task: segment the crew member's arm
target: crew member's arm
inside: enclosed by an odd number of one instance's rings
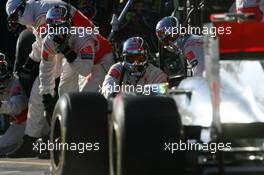
[[[168,82],[168,77],[164,72],[160,70],[160,71],[156,76],[153,81],[153,84],[160,83],[164,83]]]
[[[11,116],[14,117],[18,115],[27,108],[28,101],[27,98],[23,92],[22,94],[22,91],[21,86],[17,83],[11,88],[10,93],[11,91],[11,95],[9,99],[5,101],[1,101],[0,104],[0,113],[2,114],[6,114]]]
[[[52,39],[48,36],[47,35],[43,41],[43,43],[41,51],[41,60],[39,69],[40,73],[39,71],[40,86],[39,87],[40,91],[40,95],[51,94],[49,95],[53,95],[56,93],[54,92],[55,86],[55,74],[57,71],[56,69],[57,61],[59,61],[56,56],[57,56],[57,54],[55,50],[55,45]]]
[[[122,63],[117,63],[113,65],[112,66],[109,70],[108,74],[106,75],[101,89],[101,93],[106,97],[104,98],[108,98],[112,95],[116,94],[121,87],[119,87],[119,83],[123,68],[123,67]]]
[[[168,78],[167,74],[166,74],[160,69],[151,64],[149,64],[147,68],[146,74],[147,73],[148,75],[148,72],[151,72],[152,75],[148,78],[150,78],[149,82],[146,83],[151,84],[165,83],[168,82]]]
[[[196,76],[201,76],[205,68],[204,61],[204,59],[203,44],[201,40],[193,40],[192,43],[187,45],[184,49],[184,54],[189,64],[192,66],[193,70],[193,75]]]
[[[76,35],[72,36],[74,37],[73,39],[71,48],[77,53],[76,58],[70,65],[74,71],[75,69],[79,74],[83,76],[87,76],[91,73],[92,67],[94,64],[95,52],[95,48],[96,36],[92,34],[83,34],[85,35],[78,34],[78,36]]]

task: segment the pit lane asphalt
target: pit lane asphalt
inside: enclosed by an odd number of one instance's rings
[[[48,173],[50,169],[50,160],[41,160],[36,158],[18,159],[13,159],[1,158],[0,161],[0,175],[51,175]]]

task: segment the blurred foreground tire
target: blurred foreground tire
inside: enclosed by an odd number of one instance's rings
[[[165,142],[179,142],[181,136],[182,126],[175,102],[171,98],[154,96],[134,96],[122,97],[118,96],[114,102],[112,120],[110,127],[110,169],[111,175],[145,175],[180,174],[183,169],[183,153],[179,152],[172,154],[169,152],[165,151]]]
[[[51,140],[54,144],[63,143],[71,144],[76,143],[78,151],[61,149],[55,149],[51,151],[51,159],[53,175],[82,175],[86,174],[93,175],[109,175],[108,133],[107,101],[102,95],[93,93],[70,93],[72,94],[67,94],[61,97],[57,103],[53,115],[51,129]],[[92,143],[85,146],[80,144]],[[87,150],[82,151],[83,148]]]

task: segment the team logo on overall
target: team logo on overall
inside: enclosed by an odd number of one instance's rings
[[[82,60],[83,59],[93,59],[94,55],[94,54],[93,50],[91,46],[88,46],[82,49],[81,50],[80,52]]]
[[[42,53],[42,57],[44,60],[48,60],[49,55],[47,51],[43,51]]]

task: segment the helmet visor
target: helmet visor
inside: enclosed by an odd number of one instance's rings
[[[128,63],[140,62],[144,62],[145,61],[145,57],[144,54],[137,54],[135,55],[129,55],[125,56],[125,61],[130,62]]]
[[[11,13],[8,17],[8,21],[11,22],[15,23],[18,22],[19,18],[23,16],[25,8],[25,2],[21,2],[15,10],[11,12]]]
[[[171,45],[171,43],[174,43],[177,38],[177,36],[175,35],[168,35],[162,39],[161,42],[163,46],[167,47]]]

